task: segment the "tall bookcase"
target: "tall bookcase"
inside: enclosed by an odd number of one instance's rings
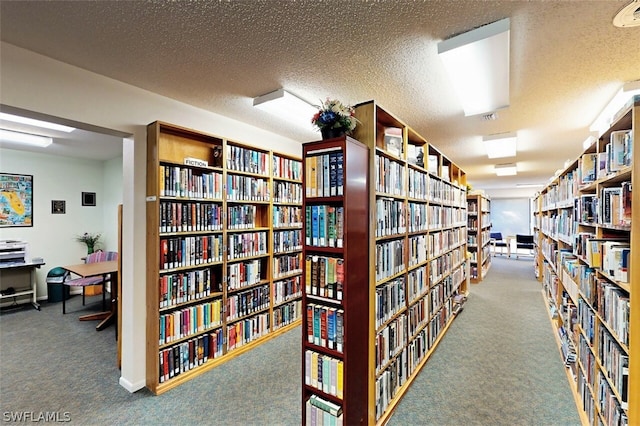
[[[470,260],[470,280],[474,283],[478,283],[482,281],[491,267],[491,258],[490,235],[491,227],[490,204],[490,199],[484,195],[479,193],[471,193],[467,195],[468,213],[468,249],[471,255]]]
[[[162,122],[154,122],[147,126],[147,329],[146,369],[147,386],[153,393],[160,394],[298,324],[301,318],[302,268],[302,167],[299,159]]]
[[[305,196],[303,204],[305,211],[305,288],[303,303],[306,314],[303,320],[303,375],[303,412],[307,422],[312,424],[312,418],[327,416],[317,408],[335,407],[329,416],[343,419],[343,424],[360,424],[368,422],[369,395],[367,391],[369,380],[369,331],[367,319],[370,315],[369,263],[369,220],[370,216],[369,193],[369,148],[348,136],[335,139],[303,144],[303,158],[305,169]]]
[[[353,189],[369,209],[369,220],[357,219],[353,229],[360,237],[356,239],[357,256],[367,256],[351,264],[348,257],[355,248],[346,246],[338,252],[344,256],[345,272],[354,267],[358,269],[356,282],[346,278],[343,284],[345,299],[338,306],[313,294],[313,283],[302,299],[308,316],[303,322],[303,349],[304,389],[302,397],[303,419],[310,424],[314,417],[342,413],[342,423],[384,424],[450,325],[467,292],[467,222],[466,177],[463,171],[411,128],[371,100],[356,106],[355,113],[359,123],[353,137],[370,151],[357,158],[346,154],[340,180],[344,181],[344,200],[308,198],[304,204],[308,217],[310,204],[344,203]],[[310,342],[315,338],[314,314],[308,307],[343,310],[344,340],[348,346],[354,338],[357,343],[339,354]],[[307,376],[313,383],[320,367],[315,353],[340,361],[336,366],[354,374],[340,382],[338,369],[336,389],[343,387],[341,398],[308,385]],[[305,173],[313,173],[307,162],[332,150],[357,142],[349,138],[308,143],[304,147]],[[323,249],[305,245],[305,256],[322,256]],[[356,308],[350,305],[354,292],[360,293]],[[345,204],[344,215],[346,221],[353,206]],[[307,286],[314,281],[307,268],[305,274]],[[331,187],[331,158],[329,154],[328,164],[329,182]],[[351,239],[352,228],[345,226],[344,231]],[[327,179],[316,169],[314,183],[320,175]],[[311,231],[313,240],[313,212],[311,212]],[[329,365],[329,375],[333,378],[333,371]],[[321,369],[323,378],[328,369]]]
[[[640,136],[640,98],[636,98],[620,111],[608,130],[544,189],[535,200],[538,210],[535,215],[538,275],[543,284],[543,293],[548,303],[551,322],[557,333],[557,340],[583,424],[640,424],[640,270],[634,266],[640,265],[640,224],[636,210],[640,203],[640,194],[632,192],[632,184],[640,175],[637,149],[632,147]]]

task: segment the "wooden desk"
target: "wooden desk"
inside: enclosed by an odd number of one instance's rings
[[[19,279],[19,274],[23,274],[25,271],[29,276],[29,288],[23,288],[19,286],[16,286],[20,288],[14,288],[14,293],[10,294],[4,294],[0,295],[0,299],[11,298],[15,298],[19,296],[31,295],[31,303],[35,309],[40,310],[40,306],[37,301],[37,285],[35,269],[40,267],[46,263],[40,259],[37,261],[32,261],[28,263],[20,262],[14,262],[0,263],[0,281],[3,285],[1,290],[6,290],[15,279],[17,282],[24,281]],[[10,284],[5,286],[8,282]]]
[[[82,316],[78,319],[82,321],[91,320],[102,320],[95,328],[99,331],[104,329],[114,321],[117,315],[117,311],[118,265],[118,261],[105,261],[107,262],[85,263],[63,266],[63,268],[78,275],[83,278],[103,275],[103,279],[110,274],[111,290],[111,303],[110,310],[100,313]]]

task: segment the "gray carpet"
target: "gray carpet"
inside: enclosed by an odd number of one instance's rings
[[[79,322],[77,317],[101,306],[99,295],[82,308],[80,296],[68,300],[68,313],[62,316],[60,303],[44,304],[40,313],[28,307],[1,311],[0,320],[0,410],[3,422],[20,415],[38,419],[50,415],[77,425],[131,424],[296,425],[301,421],[300,382],[300,328],[295,329],[196,378],[160,396],[154,396],[145,390],[131,394],[118,385],[119,372],[115,365],[115,343],[113,326],[101,332],[95,332],[95,322]],[[533,277],[531,260],[496,259],[487,279],[473,288],[468,303],[391,417],[389,425],[578,425],[579,420],[555,344],[537,283]]]

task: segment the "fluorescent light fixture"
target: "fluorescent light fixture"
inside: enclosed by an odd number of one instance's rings
[[[254,98],[253,102],[253,106],[278,116],[290,122],[296,123],[305,128],[311,129],[311,119],[318,110],[317,108],[307,102],[283,89],[279,89],[267,94]]]
[[[516,184],[516,187],[519,188],[531,188],[542,187],[545,185],[543,184]]]
[[[503,133],[483,137],[484,145],[487,152],[488,158],[496,158],[515,157],[517,149],[516,147],[517,137],[517,133]]]
[[[17,123],[24,124],[48,129],[60,131],[69,133],[76,129],[73,127],[58,124],[40,120],[33,119],[29,118],[6,113],[0,113],[0,121],[9,121]]]
[[[42,147],[46,147],[53,143],[52,137],[48,137],[37,135],[13,131],[12,130],[0,129],[0,142],[9,142],[25,144],[37,146]]]
[[[494,166],[494,170],[497,176],[509,176],[516,175],[517,173],[517,167],[515,163],[511,163],[509,164],[502,164],[496,165]]]
[[[463,105],[465,116],[487,113],[509,106],[509,56],[510,34],[510,19],[506,18],[450,38],[438,43],[438,53],[454,85],[456,91]]]
[[[589,129],[594,132],[597,132],[598,136],[600,136],[609,129],[616,115],[633,96],[640,95],[640,80],[630,82],[626,82],[623,86],[609,102],[598,116]]]

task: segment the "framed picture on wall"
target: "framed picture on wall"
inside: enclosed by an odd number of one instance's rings
[[[82,206],[96,206],[96,193],[94,192],[82,192]]]
[[[28,175],[5,173],[0,173],[0,227],[29,227],[33,226],[33,175]]]
[[[51,203],[51,213],[54,214],[65,214],[66,212],[66,202],[63,200],[52,200]]]

